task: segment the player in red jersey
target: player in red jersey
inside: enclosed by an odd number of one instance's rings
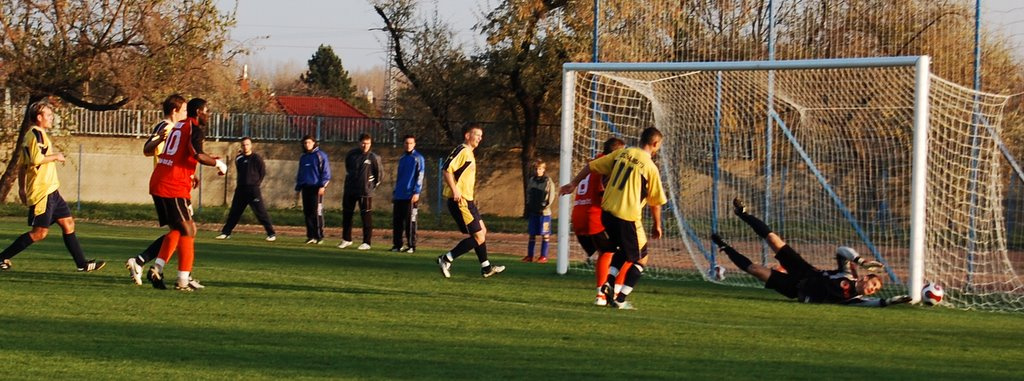
[[[601,174],[591,171],[588,176],[580,182],[576,189],[571,218],[574,233],[586,253],[589,262],[594,254],[600,252],[595,267],[597,296],[594,302],[595,305],[603,306],[607,304],[605,296],[600,290],[607,278],[614,249],[610,244],[609,240],[601,221],[601,203],[604,190],[604,180]],[[598,157],[608,154],[625,146],[624,142],[617,138],[608,138],[603,145],[603,152]],[[617,280],[618,285],[622,282]]]
[[[191,280],[190,275],[194,260],[194,239],[196,228],[193,218],[190,199],[191,191],[198,183],[193,179],[197,164],[202,164],[217,167],[219,174],[224,175],[227,169],[226,164],[218,158],[210,156],[203,151],[203,141],[209,116],[207,101],[199,98],[194,98],[187,103],[185,119],[176,123],[162,139],[166,140],[163,152],[158,156],[158,160],[150,180],[150,193],[153,197],[161,226],[168,226],[171,231],[165,236],[157,258],[149,270],[148,277],[154,288],[166,289],[162,270],[177,248],[180,254],[178,279],[176,289],[184,291],[192,291],[201,287],[198,283]]]
[[[164,118],[154,126],[151,136],[146,142],[143,149],[144,154],[148,157],[152,157],[154,167],[158,164],[159,154],[163,152],[166,134],[178,121],[185,119],[186,115],[186,105],[187,99],[178,94],[173,94],[164,99],[162,106]],[[143,251],[137,255],[126,260],[125,265],[134,284],[139,285],[143,284],[142,278],[144,274],[143,266],[156,258],[164,239],[164,234],[155,240]]]

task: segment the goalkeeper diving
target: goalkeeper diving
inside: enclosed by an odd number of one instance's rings
[[[841,246],[837,249],[836,256],[838,267],[834,270],[819,270],[805,260],[763,221],[748,213],[745,204],[737,198],[733,200],[735,214],[752,228],[754,232],[764,239],[775,253],[775,257],[784,268],[785,272],[752,263],[749,259],[730,246],[719,234],[713,233],[710,237],[738,268],[752,275],[763,282],[765,288],[772,289],[787,297],[806,303],[827,303],[856,306],[879,307],[910,302],[911,298],[907,294],[886,298],[869,297],[883,288],[883,279],[875,272],[884,269],[883,265],[876,261],[863,259],[853,248]],[[871,272],[858,276],[857,265]]]

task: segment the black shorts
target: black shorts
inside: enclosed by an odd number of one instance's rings
[[[45,209],[39,214],[35,214],[36,205],[30,206],[28,210],[28,225],[34,227],[49,227],[59,219],[63,218],[72,217],[71,212],[69,207],[57,190],[47,195]]]
[[[617,249],[625,254],[628,261],[633,262],[638,262],[647,255],[647,245],[640,247],[638,236],[638,222],[634,221],[627,221],[619,218],[603,210],[602,215],[602,222],[612,247]]]
[[[782,247],[775,255],[775,257],[786,270],[787,273],[801,279],[815,275],[817,273],[817,269],[800,256],[798,252],[787,244]]]
[[[192,220],[193,214],[190,199],[186,198],[166,198],[152,195],[157,213],[160,226],[170,226],[174,228],[183,228],[185,222]]]
[[[460,231],[469,234],[473,234],[483,229],[482,222],[479,212],[473,201],[464,200],[464,203],[461,205],[452,199],[448,199],[447,206]]]
[[[797,298],[799,295],[799,290],[800,282],[802,279],[787,273],[784,273],[773,269],[768,279],[765,283],[764,288],[768,289],[772,289],[789,298]]]
[[[576,235],[579,242],[588,256],[598,253],[615,252],[615,246],[610,241],[606,232],[603,231],[593,235]]]
[[[786,270],[785,273],[773,269],[768,279],[765,284],[765,288],[772,289],[789,298],[797,298],[799,295],[799,290],[803,281],[809,277],[815,275],[817,270],[799,255],[799,253],[787,244],[782,247],[774,256]]]

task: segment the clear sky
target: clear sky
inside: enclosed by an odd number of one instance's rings
[[[385,65],[384,32],[370,29],[381,28],[382,22],[366,0],[238,0],[237,25],[231,34],[233,40],[255,48],[251,56],[241,58],[256,70],[273,70],[283,64],[302,69],[320,44],[330,45],[342,60],[344,66],[351,72]],[[421,0],[421,12],[431,13],[436,5],[442,19],[447,20],[458,33],[458,38],[469,47],[482,42],[478,34],[470,29],[479,19],[480,15],[500,0]],[[982,0],[983,26],[996,29],[1012,39],[1019,57],[1024,58],[1024,0]],[[217,0],[222,7],[232,6],[235,0]]]
[[[1010,38],[1012,42],[1016,47],[1017,57],[1024,59],[1024,1],[1018,0],[981,0],[982,18],[982,23],[983,29],[986,28],[997,31]]]
[[[383,31],[371,29],[382,27],[383,22],[366,0],[238,0],[237,25],[231,33],[232,40],[255,49],[250,56],[242,58],[242,62],[258,68],[272,70],[274,66],[290,63],[303,68],[320,44],[330,45],[349,71],[365,69],[384,65],[386,35]],[[477,22],[483,6],[495,0],[421,0],[421,13],[432,14],[435,4],[442,19],[446,20],[459,33],[457,37],[470,47],[480,39],[470,29]],[[225,10],[234,5],[235,0],[217,0],[220,7]]]

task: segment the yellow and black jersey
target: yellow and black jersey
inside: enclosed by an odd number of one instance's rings
[[[23,157],[22,162],[25,167],[25,189],[29,206],[38,204],[46,199],[48,195],[60,188],[55,161],[42,164],[47,155],[55,152],[51,140],[43,129],[34,126],[26,135],[23,141],[22,150]],[[45,203],[41,208],[45,209]]]
[[[601,208],[624,221],[640,221],[642,216],[642,209],[645,205],[658,206],[665,204],[667,200],[663,190],[659,171],[653,162],[649,153],[639,148],[624,148],[590,162],[590,170],[604,175],[606,182]]]
[[[456,185],[463,199],[470,201],[474,201],[474,195],[476,168],[476,162],[473,149],[465,144],[460,144],[446,158],[442,169],[452,174],[454,178]],[[447,183],[442,195],[446,198],[453,198],[453,194]]]
[[[171,121],[165,119],[157,123],[154,127],[151,136],[147,141],[154,141],[159,139],[165,129],[173,127],[174,123]],[[158,164],[159,160],[159,155],[164,152],[165,142],[160,142],[157,146],[154,152],[153,158],[155,167]]]

